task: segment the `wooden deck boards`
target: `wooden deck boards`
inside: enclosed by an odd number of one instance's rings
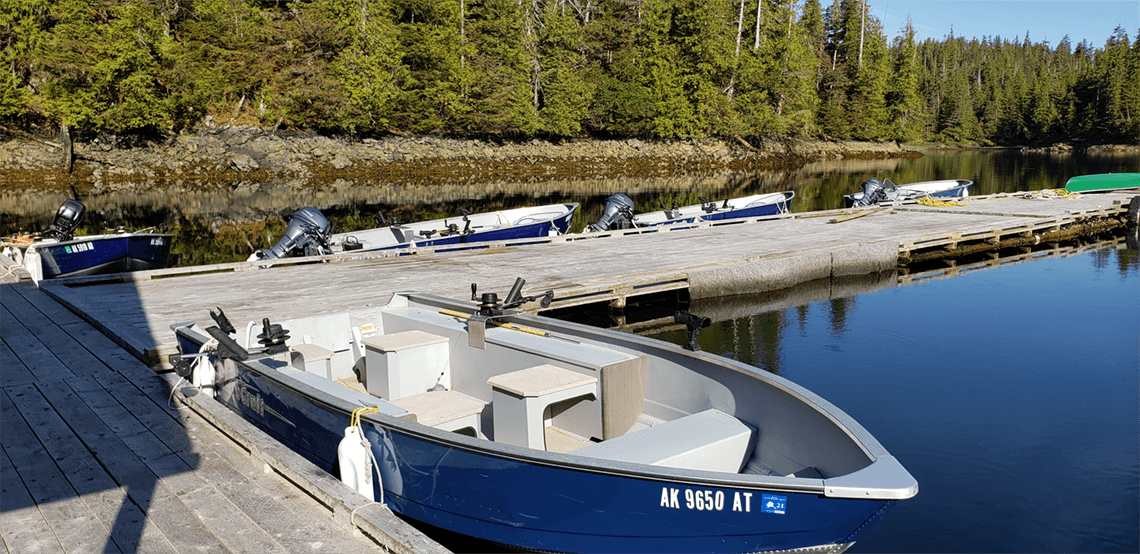
[[[259,552],[284,554],[318,552],[442,551],[438,545],[405,528],[388,512],[381,513],[379,528],[400,527],[395,534],[407,533],[415,547],[366,541],[336,520],[339,516],[301,491],[278,472],[264,472],[264,464],[201,417],[170,402],[167,382],[90,325],[30,284],[0,286],[0,464],[0,543],[11,553],[68,552]]]
[[[689,287],[704,295],[732,289],[733,279],[752,279],[759,265],[797,258],[817,257],[811,264],[784,264],[769,270],[777,274],[798,271],[805,273],[756,286],[784,286],[832,274],[826,263],[870,246],[885,252],[938,247],[952,248],[964,240],[998,240],[1003,236],[1037,232],[1111,211],[1123,212],[1130,195],[1114,193],[1050,199],[1004,195],[968,198],[961,207],[930,207],[914,204],[894,206],[864,217],[833,224],[827,221],[852,210],[787,215],[750,223],[707,225],[699,228],[640,234],[569,235],[526,247],[493,248],[355,260],[337,256],[324,263],[300,263],[293,259],[268,269],[252,269],[249,264],[224,264],[234,271],[178,276],[184,269],[124,275],[119,282],[93,279],[44,283],[45,289],[108,333],[134,354],[157,364],[174,349],[170,324],[187,321],[209,322],[208,312],[220,306],[235,323],[270,317],[284,319],[323,313],[349,312],[355,324],[373,321],[395,291],[414,290],[458,298],[468,298],[472,281],[483,291],[507,292],[516,277],[526,278],[528,292],[556,291],[556,306],[614,300],[618,306],[625,296]],[[692,278],[724,278],[729,281],[709,287],[694,286]],[[740,265],[738,276],[729,270]]]

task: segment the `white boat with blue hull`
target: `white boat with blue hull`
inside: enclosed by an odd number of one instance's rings
[[[783,378],[731,360],[632,335],[505,310],[523,301],[520,280],[504,302],[489,294],[477,305],[413,293],[395,295],[374,322],[352,322],[345,313],[272,323],[266,320],[230,335],[226,325],[179,324],[174,327],[183,355],[172,360],[180,374],[324,469],[408,519],[518,549],[563,552],[743,552],[816,548],[842,552],[897,501],[913,497],[919,487],[911,475],[862,427],[835,406]],[[266,346],[250,346],[247,339],[257,330]],[[369,448],[360,448],[360,432]]]
[[[702,203],[683,207],[673,206],[667,209],[659,200],[662,210],[634,214],[634,202],[626,194],[617,193],[608,198],[601,219],[585,228],[584,232],[599,232],[624,229],[649,228],[666,225],[678,225],[693,224],[705,221],[716,221],[768,216],[788,213],[790,203],[795,195],[794,191],[784,191],[716,201],[709,201],[701,197]]]
[[[257,250],[248,261],[282,258],[292,255],[314,256],[348,252],[363,252],[433,247],[438,249],[465,248],[469,245],[494,241],[515,241],[516,245],[525,243],[526,239],[537,239],[565,234],[568,230],[578,203],[565,203],[474,213],[465,210],[457,217],[402,224],[385,220],[382,215],[378,215],[377,228],[335,234],[333,227],[320,211],[312,207],[304,208],[293,215],[283,236],[272,248]]]
[[[863,184],[861,191],[843,196],[845,207],[864,206],[899,201],[916,200],[927,196],[937,199],[947,199],[964,198],[969,196],[969,189],[973,182],[969,180],[961,179],[928,181],[897,185],[887,179],[881,182],[874,178],[866,180]]]
[[[68,199],[62,204],[48,229],[41,232],[4,238],[0,243],[0,251],[26,269],[35,282],[45,279],[99,275],[166,268],[169,263],[173,235],[148,229],[139,231],[114,230],[94,235],[74,235],[85,216],[86,207],[78,200]]]

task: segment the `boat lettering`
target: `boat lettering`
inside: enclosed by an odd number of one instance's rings
[[[291,426],[295,427],[295,425],[279,413],[266,405],[264,400],[260,395],[253,391],[248,384],[238,381],[235,386],[234,396],[238,403],[244,405],[255,412],[261,417],[268,413],[280,419]]]
[[[715,491],[704,489],[681,489],[663,486],[660,499],[660,506],[665,508],[678,509],[682,508],[701,511],[723,511],[726,507],[726,496],[724,491]],[[731,511],[738,512],[751,512],[751,500],[753,493],[749,492],[734,492],[732,500]],[[774,497],[783,501],[779,505],[780,512],[772,511],[772,513],[783,513],[786,497]],[[772,495],[764,495],[766,501]]]

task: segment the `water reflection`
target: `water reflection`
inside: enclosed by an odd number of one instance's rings
[[[796,169],[755,173],[679,174],[669,177],[618,176],[601,179],[534,181],[527,179],[420,184],[335,178],[318,186],[299,187],[250,183],[220,184],[215,188],[173,187],[160,190],[108,190],[79,198],[88,208],[88,223],[81,231],[90,233],[116,227],[141,228],[166,223],[178,236],[175,243],[183,242],[176,264],[187,265],[207,259],[218,262],[243,260],[253,249],[268,246],[283,217],[305,206],[319,207],[342,232],[373,226],[377,212],[411,221],[456,215],[461,208],[478,211],[551,203],[576,202],[582,205],[571,226],[574,232],[600,217],[607,196],[620,191],[632,197],[639,211],[658,210],[658,203],[683,205],[699,203],[699,198],[719,199],[786,190],[797,192],[790,209],[801,212],[842,207],[842,195],[855,191],[864,179],[889,177],[897,183],[956,178],[974,179],[973,195],[1058,188],[1072,175],[1140,170],[1136,154],[1026,153],[1015,150],[929,150],[923,157],[870,160],[849,159],[816,161]],[[0,192],[0,234],[45,229],[67,194],[36,191]],[[215,240],[204,240],[203,234],[215,233]]]
[[[710,318],[713,324],[699,332],[698,342],[703,350],[718,353],[780,375],[784,368],[783,350],[790,334],[806,338],[810,320],[822,317],[828,331],[821,346],[832,349],[851,332],[849,322],[857,311],[862,298],[880,291],[908,286],[919,286],[972,273],[1036,261],[1087,256],[1098,271],[1115,273],[1121,278],[1134,277],[1140,268],[1140,252],[1130,247],[1124,233],[1106,236],[1076,239],[1059,243],[987,253],[971,258],[952,260],[880,273],[810,281],[790,288],[757,294],[698,299],[655,299],[639,305],[630,305],[623,314],[581,311],[550,314],[560,318],[657,338],[680,345],[688,341],[686,327],[673,321],[672,313],[679,308]],[[890,341],[898,337],[887,327],[876,339]],[[883,347],[880,342],[867,348]]]

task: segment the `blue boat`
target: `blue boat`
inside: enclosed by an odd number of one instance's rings
[[[315,256],[339,253],[454,246],[493,241],[513,241],[542,238],[566,233],[578,203],[565,203],[503,210],[474,214],[466,211],[457,217],[402,224],[389,224],[380,217],[381,227],[344,233],[334,233],[332,226],[319,210],[309,207],[296,212],[292,217],[283,237],[272,248],[259,250],[250,257],[249,261],[281,258],[293,255]]]
[[[538,297],[546,305],[553,294],[523,298],[521,278],[504,300],[485,293],[478,304],[413,293],[396,294],[376,321],[354,322],[346,313],[275,322],[266,320],[237,331],[220,312],[214,322],[172,325],[183,353],[170,358],[178,374],[368,498],[383,503],[406,518],[515,549],[552,552],[749,552],[813,548],[841,553],[898,501],[917,495],[918,483],[870,433],[834,405],[784,378],[735,361],[651,339],[516,312],[510,309]],[[695,334],[701,318],[677,316]]]
[[[4,240],[4,253],[25,267],[34,280],[107,274],[165,268],[169,264],[172,234],[122,231],[111,233],[75,237],[74,232],[83,219],[86,210],[82,203],[70,198],[62,205],[48,230],[31,235]]]
[[[951,199],[968,197],[972,181],[963,179],[928,181],[897,185],[887,179],[882,182],[873,178],[865,181],[860,192],[844,195],[844,207],[867,206],[887,202],[914,200],[927,196],[937,199]]]
[[[788,212],[790,202],[795,196],[794,190],[782,192],[761,194],[719,201],[708,201],[701,197],[702,203],[681,207],[666,208],[662,205],[662,210],[634,214],[634,202],[626,194],[617,193],[607,199],[602,218],[597,222],[588,226],[584,232],[594,232],[671,225],[693,224],[703,221],[718,221],[728,219],[770,216]]]

